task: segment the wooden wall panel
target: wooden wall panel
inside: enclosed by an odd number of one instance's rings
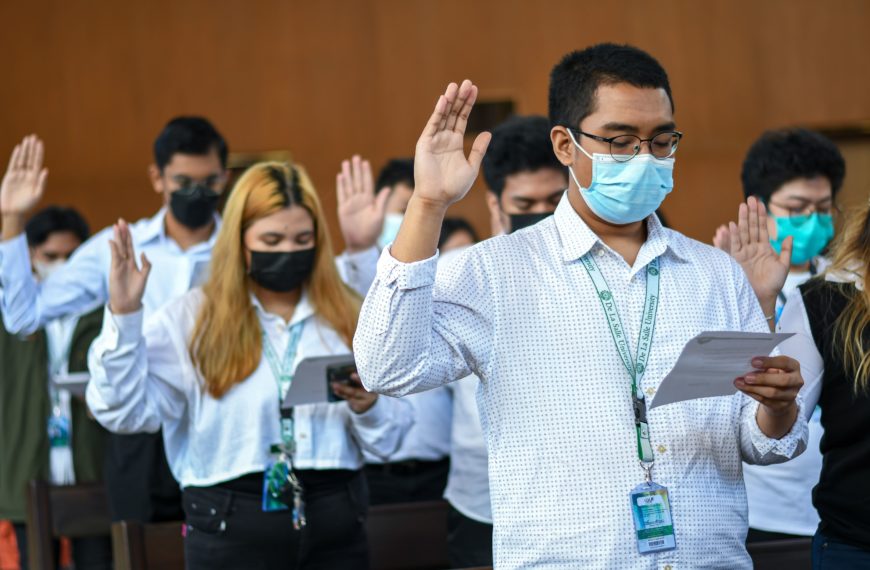
[[[46,141],[51,183],[46,201],[78,205],[97,228],[122,215],[131,219],[150,214],[160,205],[145,176],[152,140],[167,119],[182,112],[208,115],[228,139],[232,150],[243,152],[286,149],[308,167],[330,211],[334,209],[334,174],[341,159],[360,151],[378,166],[391,156],[412,154],[416,137],[446,82],[471,77],[481,86],[482,98],[514,98],[520,113],[546,113],[548,71],[565,52],[600,41],[631,42],[652,52],[668,68],[674,89],[678,124],[687,134],[676,165],[677,188],[664,207],[673,225],[695,238],[708,240],[717,224],[729,219],[740,196],[739,169],[746,147],[765,129],[784,125],[839,126],[870,122],[870,80],[865,59],[870,50],[870,3],[862,0],[709,0],[682,0],[602,2],[507,0],[317,0],[152,0],[142,2],[36,0],[0,3],[0,52],[4,65],[0,104],[0,155],[6,156],[20,136],[37,131]],[[484,234],[488,231],[481,184],[454,210],[470,218]]]

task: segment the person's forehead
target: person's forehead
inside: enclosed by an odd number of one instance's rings
[[[814,201],[822,201],[832,198],[832,187],[829,179],[823,176],[816,176],[809,178],[798,178],[790,181],[784,184],[776,191],[771,196],[772,199]]]
[[[503,198],[525,198],[535,200],[543,200],[549,198],[553,193],[563,190],[567,185],[567,176],[563,171],[550,168],[544,168],[534,171],[524,171],[507,176],[502,193]]]
[[[673,122],[673,112],[670,100],[664,88],[637,87],[626,83],[600,85],[596,91],[592,113],[584,119],[584,123],[588,122],[603,125],[610,122],[617,122],[631,125],[648,126],[651,122],[656,125]]]
[[[214,149],[207,154],[199,155],[177,153],[173,155],[163,170],[169,175],[206,176],[214,174],[220,174],[222,170],[220,158],[216,149]]]
[[[78,247],[81,243],[80,239],[71,231],[61,231],[51,232],[41,246],[41,249],[45,251],[59,252],[63,253],[68,252]]]
[[[284,208],[260,219],[255,221],[251,227],[256,231],[303,231],[313,229],[313,219],[308,210],[298,205],[295,205],[288,208]]]

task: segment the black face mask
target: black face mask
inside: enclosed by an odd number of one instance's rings
[[[196,229],[203,227],[212,220],[219,198],[218,193],[202,185],[196,185],[172,192],[170,196],[170,209],[173,215],[180,223],[189,228]]]
[[[291,252],[277,252],[251,251],[251,265],[249,273],[251,279],[259,285],[269,290],[277,292],[287,292],[298,288],[309,276],[313,270],[315,259],[315,247],[309,249]]]
[[[511,226],[510,234],[519,230],[533,225],[553,215],[553,213],[540,213],[536,214],[509,214]]]

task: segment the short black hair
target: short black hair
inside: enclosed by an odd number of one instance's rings
[[[182,116],[171,119],[154,141],[153,149],[155,163],[161,172],[171,161],[174,154],[206,155],[214,150],[218,153],[222,168],[226,170],[228,149],[225,139],[206,118],[194,116]]]
[[[741,178],[745,197],[755,196],[767,204],[771,196],[785,184],[796,179],[823,176],[829,180],[832,190],[832,196],[836,196],[842,185],[845,175],[845,162],[837,146],[828,138],[817,132],[801,128],[788,128],[767,131],[750,147],[742,166]]]
[[[82,242],[87,240],[90,233],[88,224],[80,213],[72,208],[56,206],[48,206],[35,214],[30,218],[25,227],[25,233],[29,247],[36,247],[44,244],[52,233],[61,232],[71,232]]]
[[[602,43],[566,55],[553,69],[550,76],[549,97],[549,117],[552,126],[578,127],[584,118],[594,112],[596,91],[602,85],[625,83],[642,88],[663,88],[667,94],[673,110],[674,104],[667,73],[658,61],[649,54],[633,46]]]
[[[386,163],[377,176],[375,191],[376,193],[385,188],[392,188],[398,184],[405,184],[413,189],[415,185],[414,182],[414,162],[413,158],[393,158]]]
[[[464,231],[470,234],[475,243],[479,241],[479,239],[475,231],[471,225],[466,219],[459,217],[448,217],[443,220],[438,245],[439,250],[447,240],[454,234],[461,231]]]
[[[482,163],[484,178],[489,189],[500,198],[508,177],[521,172],[534,172],[547,167],[565,173],[565,166],[561,164],[553,152],[550,137],[550,124],[544,116],[514,116],[492,129],[492,138]]]

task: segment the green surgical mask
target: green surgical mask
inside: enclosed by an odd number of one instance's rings
[[[831,214],[820,214],[816,212],[809,215],[786,217],[770,216],[775,220],[777,229],[777,239],[770,242],[777,253],[781,252],[782,243],[788,235],[793,237],[793,245],[791,261],[792,265],[801,265],[810,261],[824,250],[834,235],[834,229],[833,218]]]

